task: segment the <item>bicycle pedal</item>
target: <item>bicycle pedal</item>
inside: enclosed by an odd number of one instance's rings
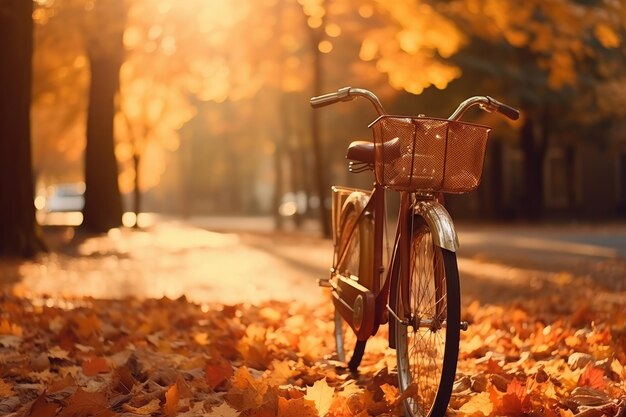
[[[319,278],[321,279],[317,279],[318,286],[328,288],[332,287],[330,283],[330,279],[326,278]]]
[[[460,330],[465,331],[467,331],[469,327],[469,323],[465,321],[461,322],[460,323]]]

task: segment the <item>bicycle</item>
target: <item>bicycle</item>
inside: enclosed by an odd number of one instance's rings
[[[333,262],[329,277],[318,281],[321,287],[330,287],[334,306],[335,337],[338,360],[346,362],[345,334],[349,325],[356,337],[356,343],[348,367],[353,373],[358,371],[368,338],[376,333],[381,325],[389,323],[389,346],[396,350],[398,380],[406,416],[443,416],[448,406],[456,373],[461,329],[466,330],[469,324],[460,320],[460,286],[456,255],[459,242],[451,217],[442,203],[443,193],[465,193],[475,190],[480,183],[487,141],[491,128],[459,121],[465,112],[475,105],[488,112],[498,112],[514,120],[519,118],[519,111],[488,96],[475,96],[463,101],[448,119],[388,115],[374,93],[365,89],[345,87],[336,92],[310,98],[311,107],[317,108],[362,97],[374,106],[378,116],[369,126],[373,132],[373,142],[357,141],[349,145],[346,157],[350,162],[350,172],[374,171],[375,182],[372,190],[332,186],[332,235],[334,247]],[[383,263],[383,245],[386,217],[385,190],[400,192],[400,202],[394,243],[386,267]]]

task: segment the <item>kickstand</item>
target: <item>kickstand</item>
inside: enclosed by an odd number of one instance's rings
[[[367,340],[360,341],[362,340],[357,340],[354,350],[353,354],[348,364],[349,370],[353,373],[358,373],[358,367],[360,364],[364,353]]]

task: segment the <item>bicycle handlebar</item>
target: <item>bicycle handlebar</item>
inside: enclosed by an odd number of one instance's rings
[[[375,94],[368,90],[359,88],[343,87],[336,92],[310,98],[310,103],[313,108],[318,108],[344,101],[350,101],[357,97],[363,97],[369,100],[375,108],[379,115],[384,115],[386,114],[379,100]],[[516,120],[520,117],[520,112],[514,108],[488,96],[476,96],[467,99],[461,103],[448,119],[451,120],[459,120],[468,109],[475,106],[479,106],[483,110],[489,112],[495,111],[507,117],[512,120]]]

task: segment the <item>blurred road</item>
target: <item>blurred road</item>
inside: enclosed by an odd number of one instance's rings
[[[566,284],[573,277],[588,279],[608,288],[626,291],[626,223],[602,224],[502,224],[494,225],[459,223],[457,227],[461,245],[458,252],[459,264],[462,273],[495,280],[524,275],[529,279],[556,279]],[[272,218],[205,218],[197,217],[188,220],[192,225],[215,231],[228,231],[240,233],[245,242],[274,255],[277,259],[287,260],[294,266],[300,266],[302,272],[314,276],[326,276],[332,257],[332,246],[330,242],[318,238],[318,243],[312,243],[320,233],[315,222],[305,223],[303,230],[292,235],[274,233]]]
[[[26,294],[61,296],[89,296],[98,298],[151,297],[187,298],[198,303],[231,303],[297,299],[314,304],[328,297],[316,284],[316,279],[327,276],[332,259],[332,242],[321,237],[315,222],[306,223],[303,230],[275,232],[271,218],[195,218],[180,220],[155,216],[151,224],[142,229],[114,229],[105,235],[85,235],[72,227],[47,227],[46,235],[51,251],[32,261],[0,260],[0,285]],[[458,258],[464,300],[477,299],[484,303],[531,297],[538,292],[557,291],[568,285],[599,285],[608,291],[626,291],[626,225],[597,225],[539,226],[458,224],[460,247]]]

